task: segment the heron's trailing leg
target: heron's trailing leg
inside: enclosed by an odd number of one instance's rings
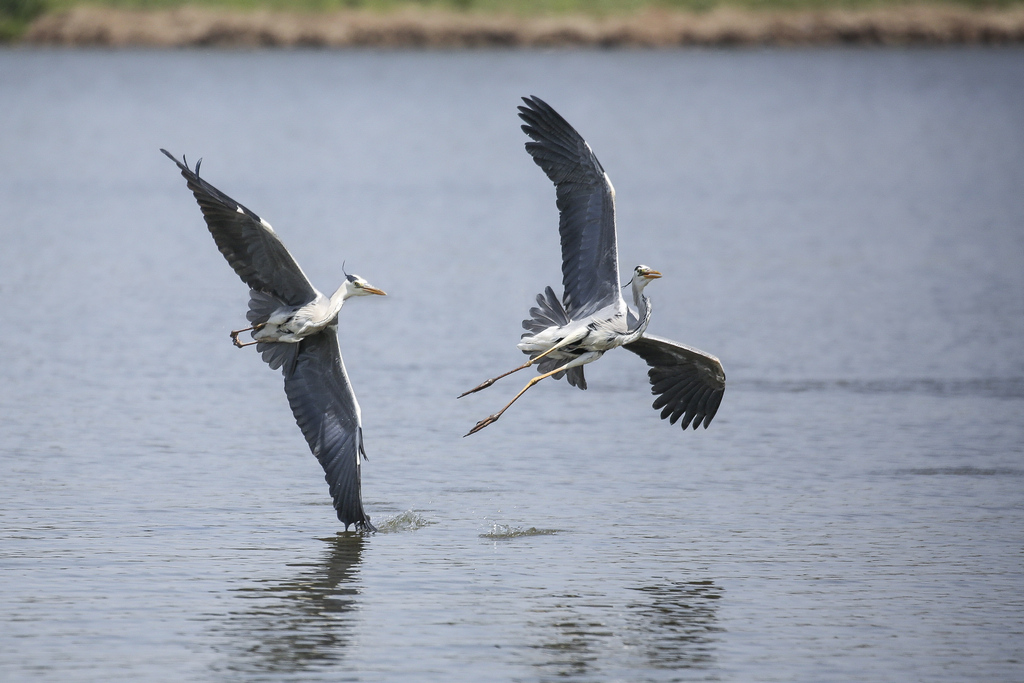
[[[238,341],[238,335],[247,331],[257,331],[263,328],[267,323],[259,323],[259,324],[243,329],[232,331],[230,334],[231,339],[236,347],[241,348],[259,343],[256,341],[245,343]]]
[[[500,379],[516,372],[520,370],[528,368],[533,362],[531,359],[522,365],[496,377],[485,381],[476,387],[461,394],[456,398],[461,398],[472,393],[477,392],[490,386],[495,382]]]
[[[528,368],[547,355],[571,343],[576,339],[567,339],[559,343],[514,369],[504,373],[494,378],[485,381],[476,387],[456,397],[461,398],[469,394],[477,392],[490,386],[496,381],[520,370]]]
[[[503,413],[521,396],[530,388],[540,381],[557,373],[565,370],[579,360],[574,360],[566,364],[549,372],[537,376],[531,379],[521,391],[503,408],[498,412],[478,422],[464,437],[477,432],[492,423],[498,420]]]

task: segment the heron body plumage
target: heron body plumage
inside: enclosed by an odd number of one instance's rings
[[[548,327],[532,335],[524,334],[517,347],[533,359],[545,353],[540,370],[542,374],[555,366],[561,366],[561,370],[579,369],[581,384],[574,384],[585,391],[586,385],[581,366],[599,359],[605,352],[640,339],[650,321],[651,303],[643,293],[644,288],[656,272],[644,266],[639,266],[638,271],[650,276],[636,277],[631,281],[634,297],[640,316],[630,316],[623,300],[599,310],[586,318]],[[562,371],[553,375],[554,379],[561,379]],[[631,317],[635,323],[631,330],[629,325]],[[545,369],[543,362],[551,366]]]
[[[589,145],[565,119],[538,97],[528,97],[519,108],[523,131],[531,138],[525,149],[555,185],[562,259],[563,294],[560,301],[549,286],[537,298],[537,306],[531,309],[518,348],[531,357],[526,363],[475,387],[461,396],[484,389],[505,376],[537,364],[539,373],[500,411],[478,422],[467,436],[493,423],[527,390],[546,377],[565,378],[572,386],[587,389],[583,366],[600,358],[604,353],[622,345],[647,360],[653,393],[659,395],[654,404],[672,424],[684,416],[683,426],[703,424],[707,427],[717,410],[724,392],[725,376],[720,363],[714,356],[645,334],[651,319],[652,305],[644,290],[651,280],[662,277],[660,273],[644,265],[637,266],[630,281],[636,313],[629,310],[620,292],[615,217],[615,188]]]
[[[361,424],[361,411],[341,357],[337,333],[338,315],[346,300],[355,296],[386,294],[356,275],[349,274],[330,298],[314,288],[269,223],[198,176],[200,162],[192,170],[165,150],[160,150],[176,163],[197,201],[214,241],[233,269],[250,288],[249,310],[245,316],[252,326],[230,333],[236,347],[255,345],[264,360],[273,369],[282,369],[285,392],[294,416],[310,448],[324,470],[337,517],[348,528],[353,524],[357,530],[376,531],[361,502],[361,463],[366,457]],[[254,342],[241,343],[237,335],[248,330]]]
[[[297,343],[306,337],[320,332],[337,319],[339,313],[347,299],[366,291],[366,287],[358,287],[347,278],[330,298],[317,291],[311,302],[299,307],[282,304],[261,320],[259,316],[247,318],[259,329],[254,329],[250,335],[255,341],[266,342]]]

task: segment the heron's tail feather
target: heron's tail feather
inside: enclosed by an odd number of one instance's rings
[[[543,293],[537,295],[538,306],[530,309],[531,318],[523,321],[522,326],[526,330],[521,337],[533,335],[551,327],[560,327],[568,324],[570,320],[562,304],[555,295],[549,285]]]
[[[578,387],[582,390],[586,390],[587,386],[584,374],[584,370],[583,366],[577,366],[566,371],[567,380],[570,385]]]
[[[274,342],[259,342],[256,347],[258,352],[260,352],[264,361],[274,370],[281,368],[284,376],[290,376],[295,366],[298,355],[300,343]]]
[[[254,325],[266,322],[274,312],[283,307],[287,307],[287,304],[273,294],[253,289],[250,289],[250,294],[249,309],[246,316],[248,321]]]
[[[569,385],[579,387],[582,391],[587,389],[583,366],[577,366],[551,376],[556,380],[566,376]],[[549,372],[566,362],[566,358],[562,357],[558,358],[553,358],[547,357],[537,362],[538,372],[542,374]]]

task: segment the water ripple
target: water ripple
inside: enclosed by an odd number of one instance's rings
[[[772,393],[841,392],[867,394],[913,394],[949,397],[984,397],[1017,399],[1024,398],[1024,378],[1007,378],[942,379],[930,378],[898,379],[818,379],[784,380],[737,379],[731,385],[733,390]]]
[[[903,468],[895,470],[897,475],[911,475],[932,476],[936,475],[955,476],[1004,476],[1019,477],[1024,476],[1024,470],[1004,467],[987,468],[968,466],[958,466],[956,467]]]

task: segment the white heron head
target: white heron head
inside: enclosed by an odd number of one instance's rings
[[[661,273],[645,265],[639,265],[635,268],[631,283],[641,288],[645,287],[650,281],[662,277]]]
[[[363,278],[354,274],[345,274],[349,285],[349,296],[381,295],[385,297],[386,293],[384,291],[374,287],[367,281]]]

